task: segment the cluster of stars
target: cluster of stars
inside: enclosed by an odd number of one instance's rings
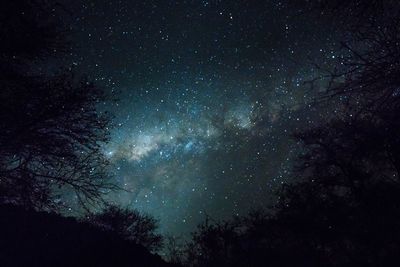
[[[70,57],[74,67],[96,81],[117,101],[106,102],[99,108],[113,112],[114,116],[111,142],[104,147],[104,152],[111,162],[111,169],[115,182],[127,190],[109,196],[112,201],[148,212],[161,220],[162,231],[178,234],[188,232],[208,214],[218,220],[245,213],[250,209],[273,202],[275,188],[287,181],[299,147],[291,137],[292,132],[315,124],[331,113],[330,108],[317,112],[311,103],[314,96],[305,86],[305,82],[320,74],[313,62],[317,61],[326,66],[344,58],[338,49],[333,28],[327,24],[316,25],[313,16],[304,14],[310,11],[306,1],[221,1],[143,1],[96,1],[78,1],[70,7],[72,15],[71,28],[76,34],[72,37],[80,49]]]

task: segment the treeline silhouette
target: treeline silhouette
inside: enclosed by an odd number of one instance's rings
[[[162,248],[163,242],[163,238],[161,234],[157,233],[158,227],[158,221],[150,215],[141,213],[139,211],[121,207],[114,205],[109,205],[100,212],[94,213],[90,213],[85,216],[85,220],[98,228],[111,233],[125,240],[128,240],[143,246],[152,252],[157,252]]]

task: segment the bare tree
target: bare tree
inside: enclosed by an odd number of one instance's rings
[[[83,80],[75,82],[70,74],[63,74],[44,81],[36,81],[31,85],[15,86],[5,94],[1,94],[2,109],[0,115],[0,125],[3,130],[0,134],[1,151],[0,156],[0,173],[2,181],[2,200],[33,205],[51,205],[52,192],[56,192],[55,188],[67,186],[74,190],[77,194],[78,198],[93,201],[99,197],[102,189],[113,189],[112,185],[107,182],[106,170],[107,162],[101,151],[101,144],[108,141],[108,117],[97,112],[96,105],[103,97],[102,92],[92,84]]]
[[[76,78],[70,69],[61,70],[57,73],[44,73],[41,67],[53,56],[63,55],[69,45],[65,41],[65,28],[57,18],[54,6],[51,2],[43,0],[23,0],[21,1],[2,1],[0,5],[0,34],[2,41],[0,45],[0,128],[0,201],[31,206],[39,208],[50,207],[54,208],[56,196],[72,189],[80,202],[93,203],[101,197],[102,193],[115,187],[107,181],[106,165],[107,161],[101,152],[101,144],[109,140],[109,115],[97,111],[97,105],[106,99],[104,93],[92,83],[83,78]]]
[[[339,98],[354,114],[361,113],[370,115],[376,111],[388,110],[399,107],[400,69],[399,65],[400,57],[400,22],[398,18],[400,14],[400,6],[397,1],[373,0],[375,1],[359,0],[345,1],[338,0],[334,1],[316,1],[323,12],[328,13],[335,22],[346,24],[344,30],[345,34],[341,44],[343,48],[336,64],[333,68],[323,70],[326,74],[323,79],[328,81],[326,91],[323,92],[323,98]]]

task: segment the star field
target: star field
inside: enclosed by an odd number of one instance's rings
[[[111,142],[103,148],[111,163],[111,172],[116,183],[127,190],[109,195],[111,201],[147,212],[160,219],[161,230],[166,233],[186,234],[208,214],[213,218],[220,219],[243,214],[251,209],[272,204],[275,198],[274,190],[288,179],[298,148],[291,138],[292,132],[315,123],[329,114],[329,110],[317,112],[310,103],[314,93],[303,84],[320,73],[311,63],[317,61],[324,65],[329,65],[341,57],[335,41],[336,30],[329,22],[316,24],[306,1],[77,1],[73,6],[65,4],[71,10],[66,20],[71,26],[73,43],[78,44],[69,59],[77,70],[87,74],[105,89],[107,93],[118,100],[105,103],[99,107],[114,114]]]

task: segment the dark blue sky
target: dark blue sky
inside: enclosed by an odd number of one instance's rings
[[[78,71],[86,73],[119,101],[104,104],[104,108],[111,111],[115,116],[111,142],[103,150],[112,163],[113,180],[131,192],[119,192],[109,196],[110,200],[122,205],[127,205],[149,213],[159,219],[163,233],[186,234],[208,214],[213,218],[220,219],[246,213],[249,209],[272,204],[275,198],[274,190],[282,183],[287,181],[298,146],[290,138],[293,131],[314,124],[326,114],[309,106],[309,102],[315,93],[304,86],[304,82],[319,74],[312,62],[329,65],[340,57],[335,40],[335,27],[318,15],[311,12],[306,1],[238,1],[98,1],[74,1],[73,5],[64,3],[69,13],[65,20],[72,28],[71,42],[76,48],[70,60]]]

